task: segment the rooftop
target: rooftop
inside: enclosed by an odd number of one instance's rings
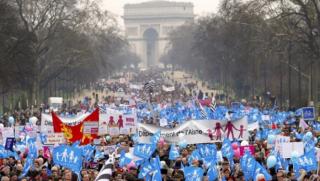
[[[173,1],[159,0],[152,0],[154,1],[149,1],[141,3],[133,4],[126,4],[124,7],[125,9],[130,8],[143,8],[164,7],[182,7],[184,6],[193,7],[193,3],[187,2],[177,2]]]

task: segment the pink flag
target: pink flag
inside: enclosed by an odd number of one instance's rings
[[[301,127],[303,131],[307,128],[309,127],[307,123],[305,122],[303,118],[300,119],[299,127]]]

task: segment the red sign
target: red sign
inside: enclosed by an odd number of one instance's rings
[[[250,146],[240,146],[240,156],[243,156],[247,150],[248,151],[252,154],[250,155],[253,155],[254,157],[255,151],[255,147],[252,145],[248,145]]]

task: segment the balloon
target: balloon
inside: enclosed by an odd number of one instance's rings
[[[111,140],[111,136],[107,135],[106,137],[106,141],[110,141]]]
[[[180,149],[181,147],[182,149],[187,147],[187,143],[184,139],[183,141],[180,141],[178,145],[179,145]]]
[[[12,125],[13,124],[15,120],[14,121],[14,117],[10,116],[8,119],[9,123]]]
[[[127,169],[130,170],[130,168],[135,168],[136,166],[134,162],[132,161],[127,165]]]
[[[276,139],[276,136],[274,135],[268,135],[268,138],[267,139],[269,144],[274,144]]]
[[[165,142],[164,138],[161,137],[159,140],[159,143],[162,147],[165,143]]]
[[[237,150],[238,148],[238,144],[239,143],[236,142],[232,143],[232,146],[233,150]]]
[[[235,151],[234,149],[234,155],[236,158],[240,158],[240,149],[236,149]]]
[[[299,156],[298,152],[297,151],[293,151],[291,154],[291,158],[294,159],[298,158]]]
[[[275,156],[273,155],[272,155],[268,157],[267,160],[267,167],[270,168],[274,167],[276,164],[277,160]]]
[[[240,145],[243,146],[248,146],[249,145],[248,141],[243,140]]]
[[[34,117],[29,118],[29,123],[34,124],[32,125],[36,125],[36,124],[38,120],[38,118],[37,118],[33,116]]]
[[[308,140],[310,140],[313,136],[313,135],[310,131],[305,134],[307,135],[305,135]]]

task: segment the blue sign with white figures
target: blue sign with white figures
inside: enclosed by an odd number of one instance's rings
[[[302,109],[302,115],[304,120],[315,120],[315,108],[313,107],[305,107],[303,108]]]
[[[80,171],[82,167],[82,150],[78,148],[67,146],[60,146],[53,149],[53,162],[57,164],[70,169],[75,172],[80,172]]]

